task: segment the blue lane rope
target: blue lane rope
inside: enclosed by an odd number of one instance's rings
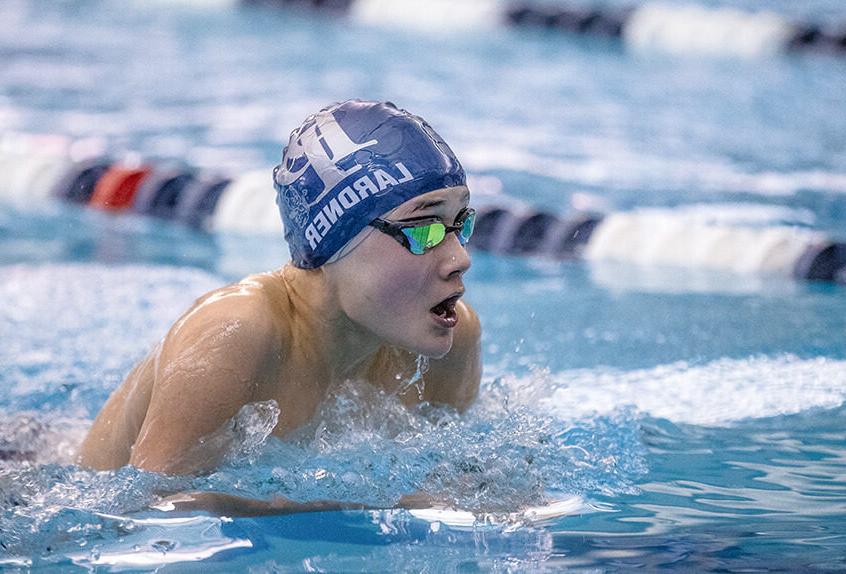
[[[564,217],[549,212],[533,210],[516,211],[502,206],[479,206],[472,248],[500,255],[543,257],[559,260],[576,260],[582,258],[596,229],[608,215],[579,213]],[[209,230],[221,199],[236,179],[191,169],[153,165],[150,174],[136,194],[131,207],[134,212],[154,217],[174,220],[201,230]],[[793,264],[793,277],[800,280],[846,284],[846,243],[829,240],[825,240],[808,246]],[[98,157],[76,162],[70,162],[64,174],[57,174],[51,197],[75,204],[88,204],[98,183],[110,169],[123,167],[107,158]],[[257,194],[267,193],[267,210],[276,212],[269,168],[266,186],[243,194],[243,201],[259,206]],[[245,211],[245,216],[253,217],[258,211],[254,209]],[[0,198],[8,191],[0,188]]]

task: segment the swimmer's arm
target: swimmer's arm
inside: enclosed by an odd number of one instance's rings
[[[278,496],[267,500],[258,500],[217,492],[201,491],[203,492],[186,492],[170,496],[153,505],[156,510],[185,512],[202,511],[220,516],[237,517],[292,514],[315,512],[325,512],[349,510],[373,510],[429,508],[437,504],[429,497],[420,493],[403,496],[394,507],[385,507],[373,506],[360,503],[325,500],[298,502]]]
[[[461,300],[456,307],[459,320],[456,326],[451,350],[441,359],[431,360],[429,369],[424,378],[428,392],[428,401],[452,406],[461,411],[469,407],[477,396],[482,372],[480,339],[481,329],[478,317],[474,310]]]
[[[234,417],[242,406],[256,400],[257,392],[266,379],[274,358],[280,359],[278,334],[261,299],[255,296],[228,294],[220,298],[207,301],[184,316],[170,331],[163,343],[156,367],[155,382],[149,406],[130,458],[130,464],[146,470],[171,474],[184,474],[213,470],[221,461],[227,445],[219,430]]]
[[[149,394],[152,388],[152,374],[154,358],[158,351],[157,347],[152,353],[135,366],[121,386],[113,392],[96,418],[79,449],[77,460],[79,464],[99,470],[114,469],[127,463],[131,453],[131,448],[142,425],[149,401]]]

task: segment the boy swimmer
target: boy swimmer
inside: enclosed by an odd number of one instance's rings
[[[479,318],[461,298],[464,292],[462,277],[471,264],[464,246],[472,233],[474,221],[464,171],[451,149],[422,119],[390,104],[353,100],[330,106],[309,118],[293,133],[274,174],[277,199],[293,261],[277,271],[253,276],[206,294],[175,323],[161,343],[132,370],[98,415],[80,449],[79,463],[98,469],[112,469],[128,464],[169,475],[210,471],[222,461],[221,441],[205,440],[224,426],[245,404],[275,399],[281,411],[274,434],[281,437],[309,421],[335,383],[361,378],[389,393],[397,393],[407,407],[423,400],[465,409],[477,395],[481,372]],[[238,505],[258,504],[223,496],[210,499],[208,493],[182,496],[182,508],[195,506],[227,511]],[[400,385],[415,373],[417,354],[432,358],[422,393],[401,391]],[[276,498],[271,506],[277,511],[351,507],[330,502],[302,505]],[[415,505],[413,498],[399,504]]]

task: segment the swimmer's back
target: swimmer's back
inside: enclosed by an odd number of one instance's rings
[[[157,440],[162,455],[169,451],[166,445],[199,438],[213,431],[253,397],[254,388],[265,377],[270,366],[268,359],[280,340],[279,325],[272,318],[286,302],[283,297],[268,294],[269,277],[258,275],[212,291],[197,300],[172,327],[164,339],[132,370],[123,383],[111,396],[94,422],[79,451],[79,463],[99,469],[112,469],[129,463],[138,464],[145,441]],[[168,468],[167,461],[163,459],[155,464],[139,464],[151,470]]]

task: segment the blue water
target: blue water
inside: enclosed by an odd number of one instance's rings
[[[195,571],[619,571],[673,568],[685,571],[837,571],[846,569],[846,456],[842,424],[846,394],[845,288],[726,273],[510,258],[475,252],[467,292],[483,323],[484,381],[480,402],[462,417],[441,409],[406,410],[365,386],[350,384],[324,405],[316,421],[287,443],[264,438],[275,414],[273,405],[256,405],[241,413],[247,430],[224,467],[207,477],[173,479],[128,468],[97,474],[71,465],[73,449],[110,392],[193,299],[209,289],[285,261],[281,237],[212,235],[130,215],[115,216],[58,205],[0,205],[0,449],[28,451],[36,462],[0,461],[0,561],[65,571],[73,569]],[[687,58],[629,51],[613,42],[534,31],[478,30],[446,34],[360,24],[339,18],[253,8],[199,8],[176,4],[79,0],[49,4],[9,0],[0,5],[0,130],[98,139],[113,154],[172,159],[232,174],[273,165],[290,130],[322,104],[349,97],[385,98],[422,115],[450,142],[471,174],[498,177],[503,189],[488,200],[564,213],[585,193],[611,208],[712,206],[756,215],[763,226],[790,219],[843,240],[846,209],[846,60],[824,55],[786,56],[760,60]],[[297,499],[336,498],[388,506],[405,492],[421,489],[440,494],[479,516],[476,526],[439,523],[396,510],[227,520],[200,514],[179,518],[149,508],[159,491],[211,488],[256,497],[280,492]],[[772,3],[782,15],[832,24],[846,21],[840,2]],[[575,496],[580,502],[569,515],[528,523],[513,512]]]

